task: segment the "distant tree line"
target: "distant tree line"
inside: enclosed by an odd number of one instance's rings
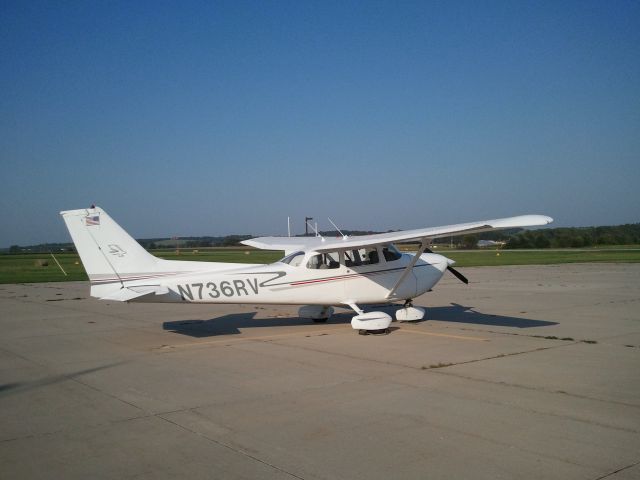
[[[228,247],[235,246],[241,246],[240,241],[254,237],[251,235],[230,235],[226,236],[214,237],[209,236],[201,237],[181,237],[177,239],[162,238],[142,239],[137,239],[138,243],[146,249],[150,250],[164,248],[175,248],[177,244],[182,248]],[[75,246],[71,243],[46,243],[44,244],[31,245],[25,246],[13,245],[3,251],[10,254],[33,253],[76,253]]]
[[[508,238],[505,248],[515,249],[522,248],[575,248],[605,245],[623,245],[640,244],[640,223],[615,226],[560,228],[525,231],[520,232]]]
[[[534,230],[526,230],[516,229],[485,233],[460,237],[454,237],[455,245],[467,248],[476,248],[478,240],[490,240],[507,242],[504,248],[511,249],[576,248],[607,245],[625,245],[640,244],[640,223],[614,226],[557,228]],[[138,241],[145,249],[174,248],[178,244],[180,248],[196,248],[241,246],[240,241],[252,238],[252,235],[230,235],[218,237],[182,237],[178,239],[159,238],[149,239],[139,239]],[[25,246],[14,245],[2,251],[10,254],[51,252],[55,253],[75,252],[74,244],[70,243],[47,243],[35,245]],[[345,231],[344,234],[355,236],[377,232],[351,231]],[[434,244],[449,244],[449,238],[438,239]],[[337,232],[320,232],[324,237],[335,237]]]
[[[11,245],[7,251],[12,254],[27,253],[51,253],[49,252],[56,253],[75,252],[75,249],[72,243],[47,243],[43,244],[25,246],[15,245]]]
[[[640,244],[640,223],[614,226],[586,227],[566,227],[535,230],[527,230],[517,229],[483,233],[476,235],[468,235],[458,239],[456,244],[465,248],[477,248],[477,240],[490,240],[506,242],[504,248],[509,249],[576,248],[609,245],[625,245]],[[441,239],[439,243],[446,244],[445,239]]]
[[[541,248],[577,248],[602,245],[623,245],[640,244],[640,223],[614,226],[557,228],[534,230],[513,229],[465,236],[455,238],[457,245],[466,248],[477,248],[478,240],[493,240],[506,242],[505,248],[514,249]],[[239,246],[241,241],[253,237],[249,235],[230,235],[223,237],[184,237],[179,240],[180,248],[189,248]],[[170,248],[176,246],[175,241],[163,239],[161,244],[157,244],[157,238],[155,242],[148,243],[144,240],[139,240],[145,248]],[[344,230],[345,235],[354,236],[378,233],[371,231],[360,231]],[[339,236],[336,231],[323,231],[319,233],[328,238]],[[444,239],[440,239],[438,243],[449,243]]]
[[[180,248],[196,248],[240,246],[240,242],[253,237],[250,235],[227,235],[229,236],[213,237],[209,236],[199,237],[181,237],[177,239],[138,239],[138,242],[145,248],[150,250],[162,248],[175,248],[177,245]]]

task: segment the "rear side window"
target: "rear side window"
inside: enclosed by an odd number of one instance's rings
[[[375,264],[379,263],[379,257],[377,247],[366,247],[368,248],[356,249],[345,252],[345,264],[347,267],[354,266],[368,265]]]

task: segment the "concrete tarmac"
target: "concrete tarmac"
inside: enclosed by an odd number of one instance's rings
[[[466,287],[450,275],[414,303],[428,307],[428,320],[418,324],[392,324],[393,331],[387,336],[360,336],[348,325],[352,314],[345,309],[324,325],[296,318],[297,307],[253,306],[126,304],[89,299],[87,282],[0,285],[0,478],[30,478],[413,479],[640,479],[640,264],[572,264],[556,266],[463,268],[472,283]]]

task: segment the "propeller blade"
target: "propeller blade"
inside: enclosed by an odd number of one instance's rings
[[[450,266],[447,266],[447,270],[449,271],[461,281],[466,284],[470,283],[469,282],[467,278],[457,270]]]
[[[457,270],[450,266],[447,266],[447,270],[451,272],[454,276],[464,283],[467,284],[469,283],[468,279],[462,274]],[[430,253],[435,253],[431,250],[428,247],[424,249],[425,252]]]

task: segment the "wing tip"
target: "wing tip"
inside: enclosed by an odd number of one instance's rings
[[[531,226],[536,226],[547,225],[553,222],[555,220],[551,217],[546,215],[542,215],[538,214],[539,215],[531,215],[527,217],[529,217],[534,221],[537,223],[532,223]]]
[[[246,239],[248,240],[244,240],[240,241],[241,244],[252,247],[257,248],[256,246],[258,242],[254,241],[256,239]]]

